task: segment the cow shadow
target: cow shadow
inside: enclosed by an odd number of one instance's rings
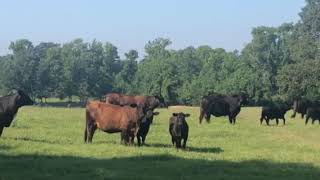
[[[222,148],[218,147],[197,147],[187,146],[185,150],[184,151],[192,152],[203,153],[221,153],[225,151]],[[149,144],[143,145],[147,147],[164,148],[170,148],[175,149],[175,147],[171,144],[165,144],[155,143],[151,143],[153,144]]]
[[[249,160],[239,161],[217,160],[195,159],[186,158],[170,155],[144,155],[128,157],[108,158],[102,159],[68,156],[40,155],[36,154],[22,155],[10,155],[0,152],[0,171],[1,169],[0,179],[55,179],[79,179],[137,179],[142,180],[159,179],[230,179],[239,180],[244,179],[251,180],[288,179],[292,180],[311,179],[318,179],[320,175],[320,168],[308,163],[283,163],[266,160]]]

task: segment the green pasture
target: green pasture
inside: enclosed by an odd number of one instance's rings
[[[109,179],[131,179],[144,180],[157,179],[161,180],[170,179],[188,179],[192,180],[213,179],[257,180],[262,179],[286,179],[295,180],[320,179],[320,128],[319,124],[305,126],[299,114],[294,120],[290,118],[291,112],[286,113],[287,123],[284,127],[281,120],[279,126],[275,126],[275,121],[271,121],[272,126],[260,125],[259,121],[261,108],[255,107],[243,108],[238,116],[236,125],[230,125],[226,117],[216,118],[211,119],[211,123],[198,124],[199,108],[195,107],[181,107],[177,106],[166,109],[158,109],[159,115],[155,119],[146,140],[147,146],[140,147],[120,145],[120,134],[109,134],[96,130],[92,144],[84,144],[85,110],[81,108],[41,107],[25,107],[20,110],[14,122],[12,127],[5,129],[0,141],[0,180],[23,179]],[[190,128],[189,137],[186,150],[177,150],[172,147],[168,130],[168,122],[172,112],[184,112],[192,114],[187,120]]]

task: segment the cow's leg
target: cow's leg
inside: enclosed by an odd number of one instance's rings
[[[121,131],[121,139],[120,144],[125,144],[125,138],[126,134],[125,131]]]
[[[301,118],[304,119],[304,117],[305,113],[301,113]]]
[[[145,142],[146,136],[142,136],[142,143],[144,146]]]
[[[141,136],[139,135],[137,136],[138,146],[142,145],[141,144]]]
[[[204,112],[201,108],[200,113],[199,120],[199,124],[201,124],[204,116]]]
[[[185,149],[186,147],[186,145],[188,137],[187,137],[183,139],[183,141],[184,139],[182,148]]]
[[[229,114],[229,123],[232,124],[233,123],[233,119]]]
[[[84,141],[86,144],[88,136],[87,124],[84,131]],[[1,135],[0,134],[0,136],[1,136]]]
[[[177,137],[179,138],[176,138],[176,148],[181,148],[181,137]]]
[[[210,124],[210,118],[211,114],[205,114],[205,118],[208,124],[209,122]]]
[[[283,118],[283,125],[287,124],[286,123],[286,120],[283,116],[282,120]]]
[[[131,140],[130,138],[130,145],[134,145],[134,139],[135,137],[132,133],[130,136]],[[139,147],[141,144],[138,144]]]
[[[88,135],[88,139],[87,139],[89,143],[92,143],[93,136],[97,127],[95,124],[89,124],[88,129],[88,133],[87,131]]]
[[[276,123],[278,126],[279,122],[278,118],[276,118],[276,119]]]
[[[122,139],[125,145],[127,145],[129,142],[129,136],[127,131],[125,130],[124,129],[121,133]]]
[[[260,121],[260,125],[262,125],[264,118],[265,117],[261,116]]]
[[[2,126],[0,126],[0,137],[1,137],[4,127]]]
[[[315,119],[312,119],[312,126],[314,123]]]
[[[236,117],[234,117],[233,120],[233,124],[237,123],[236,122]]]
[[[270,120],[267,116],[266,121],[266,122],[269,127],[269,120]]]
[[[175,143],[175,139],[173,136],[171,138],[172,142],[173,147]]]
[[[306,126],[308,122],[310,117],[307,115],[305,123]]]

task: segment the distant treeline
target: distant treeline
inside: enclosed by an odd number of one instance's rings
[[[23,39],[11,43],[9,47],[13,54],[0,57],[0,94],[4,94],[13,89],[22,89],[35,98],[48,97],[69,98],[76,96],[83,100],[92,97],[98,98],[109,92],[120,92],[126,94],[162,95],[169,103],[184,104],[198,104],[201,97],[211,91],[229,94],[241,92],[246,92],[255,104],[259,104],[275,98],[288,99],[298,98],[319,99],[320,93],[320,0],[307,0],[305,5],[300,14],[300,20],[296,24],[286,23],[278,27],[255,27],[252,32],[252,41],[247,44],[241,52],[228,52],[220,48],[214,49],[208,46],[190,47],[178,50],[167,49],[171,43],[170,39],[159,38],[148,42],[145,46],[146,55],[138,61],[138,53],[135,49],[125,53],[125,58],[120,59],[116,47],[110,43],[104,43],[97,41],[85,42],[80,38],[64,44],[49,43],[41,43],[35,46],[30,41]]]

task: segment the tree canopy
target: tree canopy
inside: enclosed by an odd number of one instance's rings
[[[64,44],[57,44],[53,42],[45,42],[35,45],[27,39],[22,39],[12,42],[8,47],[13,53],[0,57],[0,94],[4,94],[13,89],[22,89],[35,98],[54,97],[71,99],[74,95],[84,100],[90,97],[100,97],[109,92],[117,92],[128,94],[161,95],[169,102],[173,104],[198,104],[201,97],[211,91],[229,94],[246,92],[256,105],[275,97],[280,97],[284,99],[301,98],[316,99],[320,98],[320,86],[319,82],[320,66],[320,0],[306,0],[306,5],[299,14],[300,20],[296,23],[285,23],[278,27],[269,27],[263,26],[252,28],[252,39],[240,52],[236,50],[229,52],[221,48],[214,48],[204,45],[197,47],[190,46],[183,49],[174,50],[169,48],[173,42],[166,38],[160,38],[147,42],[145,46],[145,54],[143,58],[135,49],[125,53],[123,58],[120,58],[116,46],[108,42],[100,42],[96,40],[85,42],[80,38]]]

